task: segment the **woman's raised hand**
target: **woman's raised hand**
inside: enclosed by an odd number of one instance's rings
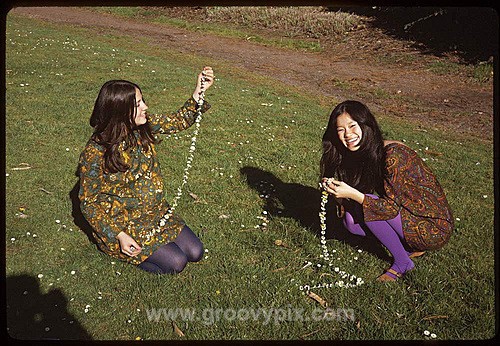
[[[198,75],[197,84],[195,89],[193,93],[193,97],[197,102],[199,99],[199,97],[202,91],[206,91],[209,87],[211,87],[214,82],[215,76],[214,77],[214,72],[212,68],[208,66],[207,66],[205,67],[204,67],[202,72]],[[204,80],[203,85],[203,90],[202,87],[202,80]]]

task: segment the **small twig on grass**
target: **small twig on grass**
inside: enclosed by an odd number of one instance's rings
[[[316,333],[322,329],[318,329],[314,331],[303,335],[299,336],[300,339],[303,339],[307,337]]]
[[[317,302],[324,308],[326,308],[328,305],[328,303],[322,298],[313,292],[309,291],[307,293],[308,296]]]
[[[424,320],[441,319],[448,319],[449,317],[445,315],[430,315],[432,316],[427,316],[421,319]]]
[[[425,152],[427,154],[435,156],[442,156],[443,154],[439,152],[426,149]]]
[[[47,190],[43,189],[45,188],[39,188],[39,191],[40,189],[43,193],[44,192],[48,194],[51,194],[54,193]]]
[[[18,167],[14,167],[10,169],[12,170],[25,170],[33,168],[27,163],[20,163]]]
[[[289,266],[284,266],[286,267],[283,267],[271,270],[271,272],[276,272],[281,271],[285,269],[289,268]]]

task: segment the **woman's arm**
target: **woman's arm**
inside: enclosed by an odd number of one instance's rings
[[[366,195],[344,182],[335,180],[331,178],[322,178],[323,188],[337,199],[341,199],[346,198],[357,202],[362,205],[365,218],[365,221],[382,220],[388,220],[396,217],[399,212],[399,207],[391,197],[393,194],[389,187],[389,191],[386,196],[378,198],[370,195]]]
[[[194,98],[191,98],[187,100],[181,108],[175,112],[169,115],[161,114],[147,115],[149,123],[153,133],[168,134],[172,134],[186,129],[192,126],[195,122],[197,115],[197,111],[198,105]],[[211,106],[205,102],[201,109],[202,113],[206,112]]]
[[[336,198],[339,199],[345,198],[353,200],[359,203],[359,204],[363,204],[364,198],[365,200],[365,195],[356,189],[350,186],[344,182],[331,179],[323,178],[323,182],[325,190]]]
[[[197,117],[198,103],[202,88],[202,82],[204,91],[211,87],[214,81],[214,75],[213,70],[209,67],[205,67],[202,73],[198,75],[197,83],[195,89],[191,98],[187,100],[181,108],[175,112],[169,115],[160,114],[152,115],[147,115],[151,128],[153,133],[170,134],[178,132],[186,129],[193,125]],[[200,110],[203,113],[207,111],[211,106],[206,102],[204,102]]]

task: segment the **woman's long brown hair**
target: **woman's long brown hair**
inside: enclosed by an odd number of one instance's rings
[[[323,147],[323,151],[320,164],[321,177],[334,177],[339,180],[343,181],[363,193],[371,193],[375,191],[381,196],[385,196],[384,183],[387,174],[386,163],[386,157],[382,134],[377,122],[373,115],[365,105],[358,101],[347,100],[337,105],[332,112],[330,116],[328,125],[322,139]],[[362,131],[362,137],[359,150],[353,152],[348,150],[340,141],[337,132],[337,118],[344,113],[349,114],[359,125]]]
[[[94,108],[90,120],[90,125],[95,129],[92,137],[96,142],[105,148],[104,157],[104,170],[108,173],[125,172],[129,167],[124,161],[119,149],[120,143],[125,142],[125,150],[137,146],[139,142],[133,132],[138,130],[139,140],[143,150],[148,151],[151,143],[155,142],[149,123],[140,126],[136,126],[135,122],[136,108],[136,89],[141,90],[138,85],[128,81],[122,80],[112,80],[107,82],[103,85],[95,102]]]

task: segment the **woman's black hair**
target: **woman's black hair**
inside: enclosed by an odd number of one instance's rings
[[[322,139],[323,151],[320,164],[321,177],[334,177],[339,180],[343,181],[363,193],[370,193],[377,192],[380,196],[385,196],[384,183],[387,172],[385,159],[386,157],[382,133],[375,118],[368,108],[362,103],[358,101],[348,100],[337,105],[332,112],[330,116],[327,128]],[[362,138],[357,151],[350,151],[342,144],[338,136],[337,129],[337,118],[346,112],[351,118],[357,122],[362,131]]]
[[[134,83],[123,80],[112,80],[107,82],[102,86],[95,103],[93,111],[90,120],[90,125],[95,129],[92,137],[97,143],[105,147],[104,158],[104,170],[109,173],[124,172],[130,167],[124,162],[119,149],[120,145],[123,141],[125,145],[124,150],[138,145],[138,141],[133,131],[137,131],[140,144],[145,151],[148,151],[151,143],[155,142],[149,123],[138,126],[135,125],[136,105],[136,89],[141,90],[139,86]]]

